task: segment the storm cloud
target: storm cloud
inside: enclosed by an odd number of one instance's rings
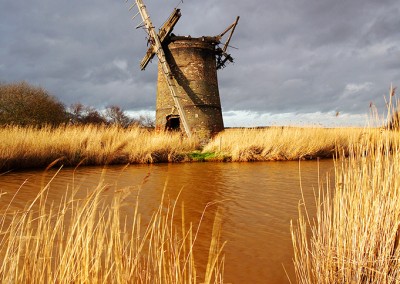
[[[280,1],[264,0],[241,1],[237,0],[145,1],[155,26],[160,27],[178,3],[183,15],[174,30],[175,34],[196,36],[217,35],[233,22],[237,15],[241,17],[231,42],[230,52],[236,61],[218,72],[220,91],[225,121],[235,126],[256,124],[287,123],[282,117],[309,118],[305,123],[323,123],[341,113],[348,125],[351,121],[358,125],[372,102],[379,107],[385,106],[383,96],[388,94],[390,84],[400,84],[400,5],[398,1],[358,0],[345,1],[311,0],[284,0]],[[1,1],[0,6],[0,81],[7,82],[23,80],[44,87],[66,104],[79,102],[99,108],[114,104],[131,111],[153,111],[155,107],[157,65],[155,59],[144,71],[140,71],[139,63],[146,50],[146,35],[143,30],[134,28],[140,23],[140,19],[130,20],[136,11],[127,11],[132,2],[103,0],[93,1],[63,1],[35,0],[27,4],[22,1]]]

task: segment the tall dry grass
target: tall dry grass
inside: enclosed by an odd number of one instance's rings
[[[365,131],[363,128],[335,128],[331,129],[311,127],[304,128],[292,127],[272,127],[263,129],[232,129],[224,131],[217,136],[208,144],[204,147],[203,152],[215,152],[217,157],[239,162],[250,161],[298,160],[299,159],[309,159],[333,157],[336,151],[340,149],[347,153],[350,145],[359,140]]]
[[[0,169],[6,170],[16,168],[45,167],[56,160],[67,166],[80,164],[90,165],[168,162],[180,161],[184,159],[184,153],[192,151],[198,147],[198,142],[194,139],[183,139],[179,133],[158,133],[137,127],[125,129],[120,127],[92,126],[65,126],[56,128],[46,127],[40,128],[11,126],[0,129]]]
[[[75,199],[74,189],[62,199],[60,204],[52,204],[46,200],[51,181],[24,210],[14,212],[12,201],[6,208],[2,208],[0,220],[0,282],[5,283],[200,283],[223,283],[223,258],[222,254],[223,245],[219,241],[221,219],[217,212],[213,229],[208,260],[205,271],[199,274],[193,251],[196,244],[198,229],[184,223],[184,212],[175,212],[176,205],[166,201],[163,196],[159,207],[151,217],[147,224],[144,224],[139,213],[140,196],[135,204],[125,204],[126,197],[131,194],[130,189],[124,189],[111,193],[112,199],[105,193],[107,186],[101,183],[83,199]],[[134,206],[134,214],[128,218],[120,214],[123,206]],[[182,213],[182,225],[176,225],[173,220]]]
[[[297,283],[400,283],[400,138],[400,132],[383,129],[375,130],[371,129],[362,135],[360,140],[350,145],[348,156],[335,159],[335,177],[333,185],[329,184],[329,177],[325,183],[321,183],[316,198],[316,217],[311,217],[304,201],[299,207],[299,218],[297,224],[292,224],[292,236],[294,251],[294,263]]]
[[[110,126],[65,126],[56,128],[46,127],[40,128],[11,126],[0,128],[0,170],[32,168],[44,168],[51,164],[68,166],[85,165],[98,165],[198,161],[231,161],[235,162],[289,160],[325,158],[332,158],[338,150],[348,155],[350,145],[357,143],[366,135],[375,140],[380,134],[380,128],[335,128],[331,129],[310,127],[274,127],[262,129],[230,129],[223,131],[205,145],[200,145],[198,138],[189,139],[184,137],[179,133],[158,132],[136,127],[127,129]],[[397,139],[394,134],[392,139]]]

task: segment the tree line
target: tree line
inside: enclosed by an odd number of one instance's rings
[[[85,124],[114,125],[118,125],[124,127],[135,125],[147,127],[154,127],[154,122],[151,118],[143,116],[136,118],[129,117],[122,108],[116,105],[107,106],[105,110],[101,112],[95,108],[78,103],[73,104],[67,107],[55,97],[51,95],[44,88],[32,85],[24,81],[13,83],[0,83],[0,125],[39,126],[47,125],[56,126],[68,124],[80,125]]]

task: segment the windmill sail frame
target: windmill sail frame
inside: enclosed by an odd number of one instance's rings
[[[157,56],[164,75],[166,79],[173,99],[177,110],[179,114],[182,121],[183,126],[187,136],[191,138],[192,134],[190,129],[188,123],[186,116],[179,98],[174,78],[169,65],[166,59],[164,50],[163,49],[159,34],[156,32],[146,8],[142,0],[135,0],[149,36],[151,47],[153,47],[153,51]],[[176,23],[180,16],[176,16],[181,13],[176,9],[172,16],[174,23],[170,31]],[[166,28],[165,37],[169,33]],[[146,54],[145,59],[152,56]],[[149,59],[147,62],[151,60]]]

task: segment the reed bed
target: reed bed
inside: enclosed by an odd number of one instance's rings
[[[142,163],[173,162],[184,160],[184,154],[198,148],[198,142],[193,139],[183,139],[179,133],[156,133],[143,128],[136,127],[125,129],[120,127],[94,126],[65,126],[56,128],[46,127],[40,128],[11,126],[0,129],[0,170],[30,168],[43,168],[56,161],[66,166],[85,165],[96,165]]]
[[[303,128],[293,127],[272,127],[263,129],[232,129],[221,133],[217,136],[208,144],[204,147],[203,152],[215,152],[218,159],[225,159],[237,162],[257,161],[296,160],[303,159],[328,158],[333,157],[339,148],[347,154],[350,145],[359,140],[365,131],[363,128],[331,128],[333,129],[310,127]]]
[[[160,206],[145,225],[138,212],[140,195],[135,204],[125,204],[126,197],[132,193],[130,188],[116,190],[111,195],[106,193],[107,186],[101,183],[84,198],[79,199],[75,197],[76,189],[71,189],[58,206],[47,201],[47,194],[51,181],[24,210],[14,211],[12,202],[5,208],[1,208],[2,212],[0,219],[0,283],[200,283],[223,283],[223,258],[222,253],[223,245],[219,241],[221,217],[216,213],[209,251],[210,251],[205,271],[199,274],[193,251],[199,228],[185,224],[183,208],[181,214],[182,226],[173,221],[179,214],[176,205],[166,201],[163,194]],[[120,214],[123,206],[134,206],[134,214],[128,218]]]
[[[220,133],[206,144],[202,146],[197,138],[189,139],[184,137],[179,133],[158,132],[138,127],[126,128],[107,126],[92,126],[66,126],[54,128],[50,127],[37,128],[12,126],[0,128],[0,170],[35,168],[45,168],[50,165],[74,166],[79,165],[100,165],[175,162],[208,161],[231,161],[235,162],[291,160],[325,158],[332,158],[338,150],[348,155],[350,145],[357,143],[366,135],[371,139],[377,139],[381,132],[381,128],[350,128],[282,127],[273,127],[262,129],[228,129]],[[392,135],[391,139],[399,139],[397,135]]]
[[[299,205],[299,218],[297,224],[292,224],[292,236],[294,251],[294,261],[297,283],[400,283],[400,154],[399,131],[378,130],[372,133],[366,132],[357,143],[351,144],[347,156],[335,159],[335,177],[333,186],[329,184],[329,178],[319,186],[319,190],[316,196],[316,218],[311,218],[304,203]]]

